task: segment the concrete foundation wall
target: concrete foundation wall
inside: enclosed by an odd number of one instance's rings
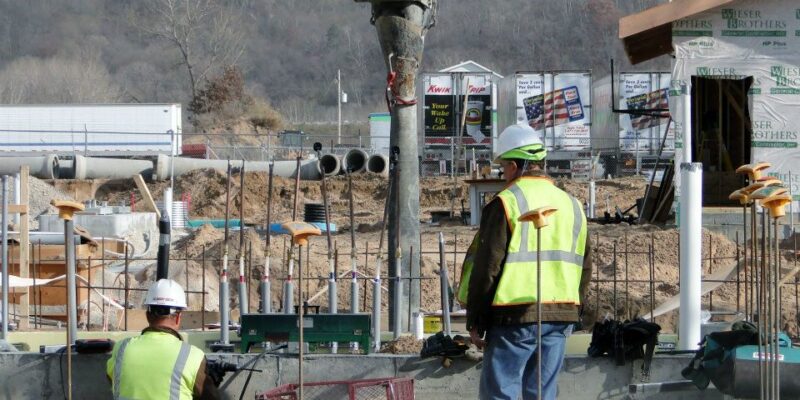
[[[414,377],[416,399],[464,400],[476,398],[482,364],[456,359],[450,368],[444,368],[439,359],[420,359],[414,356],[374,355],[367,356],[331,355],[312,355],[304,363],[306,381],[352,380],[398,376]],[[54,354],[44,355],[36,353],[1,353],[0,358],[0,399],[50,399],[63,398],[62,374],[66,380],[66,357]],[[560,399],[629,399],[628,386],[639,366],[629,365],[618,367],[609,359],[593,359],[580,356],[566,358],[559,385]],[[110,385],[105,376],[106,355],[73,355],[73,398],[88,399],[110,399]],[[264,372],[255,372],[246,391],[244,399],[253,399],[255,393],[297,380],[297,360],[289,356],[266,355],[260,358],[252,367]],[[680,371],[690,360],[686,357],[659,357],[653,363],[651,382],[680,380]],[[684,392],[635,397],[653,399],[722,399],[722,395],[713,390],[692,390]],[[228,374],[222,388],[228,398],[238,398],[247,377],[247,370],[236,374]],[[257,355],[209,355],[209,358],[222,358],[240,365],[251,362]]]
[[[125,214],[109,214],[105,215],[76,213],[74,218],[75,225],[83,227],[94,237],[119,238],[128,240],[134,248],[135,256],[148,257],[155,257],[157,250],[158,234],[155,213],[150,212],[136,212]],[[39,216],[40,230],[44,232],[63,232],[63,221],[55,214],[47,214]]]

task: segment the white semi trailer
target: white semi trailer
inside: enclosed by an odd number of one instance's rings
[[[14,156],[46,154],[104,156],[149,156],[160,154],[181,153],[181,105],[176,103],[166,104],[78,104],[0,105],[0,156]]]

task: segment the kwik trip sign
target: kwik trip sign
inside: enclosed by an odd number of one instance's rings
[[[454,76],[447,74],[426,76],[424,83],[424,132],[426,137],[454,137],[458,135],[460,120],[456,110],[463,108],[465,127],[463,134],[467,143],[471,142],[482,143],[491,136],[491,80],[485,77],[465,75],[461,84],[461,93],[455,94]],[[465,104],[463,95],[468,96]]]

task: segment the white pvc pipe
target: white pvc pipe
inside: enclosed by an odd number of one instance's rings
[[[683,156],[682,163],[692,163],[692,127],[691,120],[692,114],[691,87],[689,83],[684,83],[681,87],[683,94],[681,106],[683,111],[682,132],[682,146]]]
[[[172,210],[173,196],[172,189],[168,187],[164,189],[163,196],[163,204],[164,212],[169,216],[170,224],[173,227],[173,208]]]
[[[679,321],[679,350],[697,350],[701,337],[701,301],[702,245],[702,163],[681,163],[681,169],[680,220],[680,298]]]
[[[589,181],[589,201],[587,213],[588,218],[595,218],[595,214],[596,192],[596,187],[594,179]]]

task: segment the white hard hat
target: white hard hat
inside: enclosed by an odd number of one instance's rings
[[[145,306],[160,306],[181,309],[187,308],[186,297],[184,290],[177,282],[169,279],[160,279],[149,288],[144,303]]]
[[[503,130],[498,139],[495,146],[494,161],[497,164],[504,154],[516,149],[524,148],[538,145],[542,149],[537,156],[532,159],[542,160],[546,155],[546,151],[538,133],[526,123],[518,123],[507,127]]]

